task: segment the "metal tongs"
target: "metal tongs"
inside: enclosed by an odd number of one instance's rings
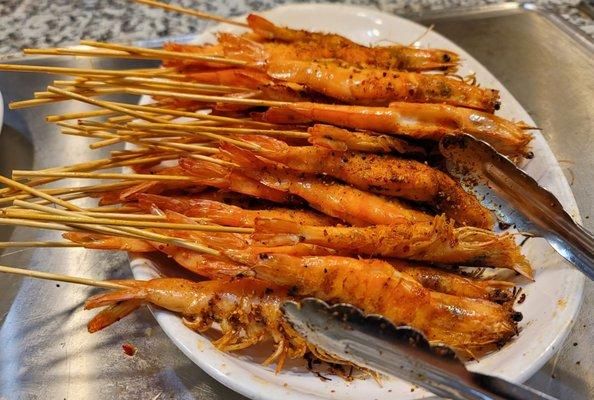
[[[467,191],[474,192],[484,206],[494,211],[502,223],[515,227],[522,232],[545,238],[556,251],[592,280],[594,279],[594,236],[576,223],[572,219],[552,193],[543,188],[532,178],[519,169],[508,159],[499,153],[486,143],[466,134],[450,134],[443,137],[440,143],[440,150],[446,159],[446,166],[449,172],[460,179],[463,186]]]
[[[452,350],[444,345],[430,345],[422,334],[407,326],[396,327],[383,317],[375,315],[365,315],[358,309],[350,305],[342,304],[330,306],[319,299],[309,298],[300,302],[286,301],[281,308],[285,318],[297,332],[303,336],[307,341],[328,353],[358,366],[403,379],[426,389],[439,396],[455,399],[490,400],[555,400],[555,398],[525,386],[512,383],[496,377],[468,371]]]

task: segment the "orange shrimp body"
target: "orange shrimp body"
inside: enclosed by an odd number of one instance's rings
[[[333,61],[314,62],[282,59],[269,61],[266,65],[265,70],[273,78],[303,85],[307,88],[347,104],[372,105],[387,105],[391,102],[400,101],[427,103],[441,103],[481,110],[491,113],[499,107],[499,96],[497,90],[487,89],[465,83],[457,79],[438,74],[425,74],[410,72],[391,71],[375,68],[358,68]]]
[[[440,268],[426,266],[415,263],[411,263],[401,260],[393,260],[386,260],[398,271],[410,276],[426,288],[438,292],[458,296],[472,298],[481,298],[500,303],[504,303],[513,299],[513,290],[514,284],[510,282],[498,280],[483,280],[466,277],[454,272],[450,272]]]
[[[347,150],[371,153],[387,153],[394,152],[402,154],[409,154],[426,155],[426,151],[422,147],[413,145],[402,139],[397,138],[393,136],[376,134],[371,132],[359,131],[351,131],[335,127],[331,125],[317,124],[307,129],[310,136],[307,140],[313,145],[327,148],[337,151],[347,151]]]
[[[277,220],[256,220],[256,239],[259,233],[266,234],[277,233],[291,235],[298,241],[319,245],[355,254],[401,258],[442,264],[469,265],[512,269],[532,279],[532,269],[510,235],[499,235],[487,230],[466,227],[455,228],[442,216],[437,216],[433,221],[402,225],[378,225],[366,227],[317,227],[296,224],[292,222]]]
[[[412,138],[438,141],[447,133],[465,132],[487,142],[504,154],[512,156],[524,156],[528,154],[527,146],[531,139],[531,135],[525,132],[522,126],[485,112],[464,108],[440,104],[426,104],[399,102],[392,103],[387,107],[355,106],[335,105],[303,102],[291,104],[281,108],[272,108],[265,112],[262,118],[265,122],[280,123],[291,123],[322,122],[353,129],[360,129],[405,136]]]
[[[432,220],[431,216],[395,199],[390,199],[334,182],[324,182],[310,175],[292,173],[283,168],[268,164],[256,158],[249,152],[233,146],[222,145],[226,151],[236,163],[241,165],[244,174],[272,188],[285,191],[300,197],[307,201],[310,206],[330,216],[341,219],[353,225],[364,226],[372,224],[398,224]]]
[[[319,33],[291,29],[277,26],[262,17],[251,13],[247,19],[250,27],[254,33],[266,39],[288,42],[283,47],[293,47],[293,52],[283,48],[285,54],[284,58],[304,60],[327,59],[331,58],[343,60],[353,64],[360,65],[374,66],[380,68],[419,71],[437,69],[455,69],[459,59],[457,54],[446,50],[430,49],[425,49],[403,46],[369,47],[358,44],[340,35]],[[282,43],[272,43],[278,46]],[[266,48],[270,52],[270,45]]]
[[[467,225],[490,229],[495,221],[490,211],[484,208],[474,196],[465,192],[450,176],[421,162],[389,156],[356,152],[337,152],[316,146],[289,146],[284,142],[264,136],[243,136],[243,138],[259,145],[260,149],[257,154],[285,165],[294,170],[312,174],[325,174],[339,179],[360,189],[384,195],[399,197],[414,201],[427,202],[462,225]]]
[[[194,331],[203,332],[211,328],[213,323],[219,323],[222,336],[212,343],[220,350],[229,352],[243,349],[272,338],[276,348],[273,354],[263,363],[267,365],[276,361],[276,372],[281,370],[287,357],[292,358],[301,358],[308,350],[308,344],[283,320],[279,305],[290,297],[285,288],[253,278],[245,278],[228,281],[221,280],[213,281],[193,282],[185,279],[161,278],[148,281],[123,280],[114,282],[128,287],[124,289],[100,294],[89,299],[85,304],[86,309],[111,306],[120,302],[137,301],[153,304],[173,312],[181,314],[184,324]],[[88,324],[95,331],[115,322],[109,313],[100,313]]]
[[[183,199],[164,196],[145,194],[138,197],[140,207],[148,211],[153,204],[164,210],[172,210],[191,217],[207,218],[217,224],[242,227],[250,227],[254,226],[256,218],[279,218],[307,225],[334,225],[337,221],[333,218],[310,211],[284,208],[277,208],[265,210],[248,210],[235,206],[210,200],[205,200],[198,198],[189,198]]]
[[[378,260],[363,260],[336,256],[314,257],[297,257],[280,254],[264,253],[257,254],[239,250],[230,250],[225,253],[234,260],[250,265],[256,273],[257,277],[280,285],[292,287],[292,291],[300,295],[317,297],[329,302],[346,302],[360,308],[365,312],[380,314],[397,325],[407,324],[423,332],[431,341],[444,343],[459,350],[467,350],[486,345],[503,343],[517,333],[514,312],[508,307],[484,300],[452,296],[447,294],[429,291],[409,276],[396,271],[389,263]]]

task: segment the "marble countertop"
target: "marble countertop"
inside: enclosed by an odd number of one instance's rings
[[[4,58],[17,56],[21,48],[30,47],[51,47],[72,45],[82,38],[93,40],[127,42],[160,38],[186,36],[203,30],[211,22],[154,8],[124,0],[3,0],[0,4],[0,57]],[[345,0],[344,3],[375,7],[387,12],[403,14],[431,10],[498,3],[502,1],[494,0]],[[175,0],[176,4],[191,7],[221,16],[230,16],[239,15],[252,11],[259,11],[292,1],[288,0]],[[537,4],[554,11],[594,38],[594,21],[574,7],[578,0],[535,0]]]

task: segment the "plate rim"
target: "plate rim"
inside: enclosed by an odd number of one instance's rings
[[[161,323],[164,315],[174,315],[166,311],[151,308],[151,312],[163,330],[176,346],[199,367],[220,383],[241,394],[256,399],[275,399],[274,392],[267,395],[265,389],[270,390],[278,385],[270,384],[265,387],[260,384],[242,384],[229,377],[213,364],[197,360],[195,352],[190,349],[177,337],[169,326]],[[526,368],[512,380],[518,383],[524,382],[540,369],[560,348],[569,334],[575,322],[576,317],[582,307],[585,277],[581,273],[575,280],[573,299],[578,300],[572,302],[571,321],[562,327],[552,342],[548,343],[547,348]],[[265,16],[271,12],[289,12],[293,9],[303,10],[309,8],[330,10],[339,8],[350,12],[370,12],[382,17],[401,19],[425,29],[425,27],[417,22],[367,6],[323,3],[301,3],[299,4],[287,4],[268,9],[259,13]],[[563,191],[566,198],[564,204],[568,211],[577,222],[581,224],[581,216],[572,190],[564,174],[560,171],[558,175],[560,179],[559,186]],[[224,29],[224,25],[218,24],[192,36],[193,41],[198,38]],[[293,389],[289,394],[295,395],[300,398],[317,399],[328,398],[309,394]],[[136,262],[145,266],[148,260],[139,257],[135,258],[131,257],[131,268],[136,279],[137,277],[133,266]],[[556,161],[553,167],[560,169],[558,161],[545,138],[539,134],[546,147]],[[478,64],[494,78],[503,87],[509,92],[505,86],[486,68],[477,60],[471,56],[474,63]],[[464,49],[448,38],[436,32],[440,38],[457,47]],[[510,92],[509,94],[524,112],[529,114]],[[245,20],[246,14],[231,19],[239,21]]]

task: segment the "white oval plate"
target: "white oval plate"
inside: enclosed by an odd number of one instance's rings
[[[473,370],[498,376],[516,382],[524,381],[540,368],[558,349],[568,334],[581,303],[584,280],[583,276],[556,253],[543,239],[530,239],[522,249],[535,269],[535,282],[523,285],[524,292],[527,296],[525,302],[516,308],[524,314],[520,335],[499,351],[467,366]],[[218,381],[244,395],[256,399],[379,399],[387,397],[401,399],[414,399],[428,397],[429,393],[418,388],[413,391],[409,383],[395,379],[385,379],[381,386],[371,379],[346,382],[337,376],[326,382],[302,368],[294,367],[275,374],[272,367],[262,367],[257,360],[246,354],[227,354],[217,351],[206,338],[186,328],[178,317],[166,311],[154,310],[155,318],[174,343],[193,361]],[[283,6],[261,14],[278,24],[296,28],[339,33],[364,45],[384,42],[411,43],[427,32],[425,27],[399,17],[369,9],[338,5],[303,4]],[[569,213],[579,222],[578,210],[569,186],[554,156],[540,133],[535,131],[532,145],[536,157],[523,166],[524,170],[555,194]],[[480,85],[500,90],[503,108],[497,114],[513,120],[522,120],[535,127],[529,115],[497,79],[460,47],[435,32],[430,32],[421,39],[422,45],[456,51],[463,59],[461,75],[475,71]],[[153,279],[158,273],[149,261],[138,258],[131,263],[134,276],[138,279]],[[212,32],[217,30],[240,31],[229,26],[220,26],[197,37],[196,42],[215,42]]]

